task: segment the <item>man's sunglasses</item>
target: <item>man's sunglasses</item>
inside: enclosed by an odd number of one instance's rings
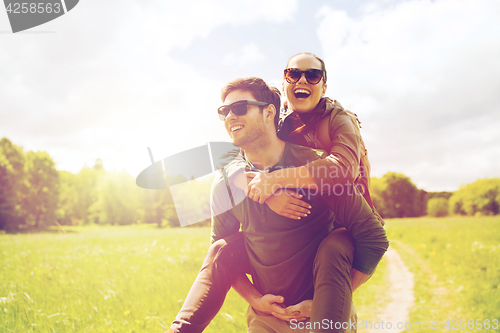
[[[242,116],[246,114],[247,112],[247,105],[266,106],[270,104],[270,103],[256,101],[248,100],[242,100],[233,103],[229,105],[224,105],[218,108],[218,113],[221,120],[224,121],[231,110],[234,115],[238,116]]]
[[[305,77],[308,83],[313,85],[318,84],[323,77],[323,71],[318,69],[310,69],[303,71],[296,68],[288,68],[284,70],[284,78],[288,83],[293,84],[299,81],[303,74],[305,74]]]

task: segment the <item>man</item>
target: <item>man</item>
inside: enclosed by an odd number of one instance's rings
[[[251,304],[248,314],[249,332],[284,332],[293,328],[293,324],[276,318],[295,320],[295,328],[299,327],[296,320],[310,317],[310,326],[314,332],[342,332],[343,328],[335,327],[335,323],[345,324],[349,317],[352,293],[350,281],[350,271],[352,267],[366,274],[371,274],[389,245],[383,229],[368,205],[352,186],[343,186],[328,195],[321,195],[316,187],[309,190],[300,190],[314,208],[308,216],[296,221],[274,213],[267,205],[263,205],[246,198],[234,207],[230,207],[231,197],[237,188],[228,181],[224,171],[214,181],[212,188],[212,241],[216,246],[212,246],[197,279],[172,327],[180,332],[199,332],[205,327],[222,304],[225,294],[231,285]],[[262,79],[251,78],[232,81],[223,89],[222,98],[224,105],[219,111],[231,140],[242,149],[247,169],[258,171],[279,172],[280,168],[300,166],[324,156],[324,152],[291,144],[278,139],[276,133],[279,92],[272,90]],[[346,229],[333,230],[335,215]],[[341,246],[343,253],[339,256],[332,255],[332,249]],[[292,308],[294,313],[283,310],[279,303]],[[253,280],[253,285],[247,280],[245,273],[251,273]],[[349,239],[349,233],[354,241],[354,247]]]

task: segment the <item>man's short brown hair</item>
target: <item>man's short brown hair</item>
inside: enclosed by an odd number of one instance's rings
[[[258,101],[265,102],[274,105],[276,112],[274,120],[275,128],[277,131],[280,113],[280,91],[275,87],[267,85],[265,81],[259,78],[253,77],[249,78],[239,78],[232,81],[228,83],[222,88],[221,95],[221,100],[224,101],[229,93],[238,90],[247,91],[251,93],[254,98]]]

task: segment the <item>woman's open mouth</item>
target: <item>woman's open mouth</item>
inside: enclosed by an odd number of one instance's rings
[[[294,91],[294,95],[296,99],[304,99],[308,98],[311,94],[308,90],[300,88]]]

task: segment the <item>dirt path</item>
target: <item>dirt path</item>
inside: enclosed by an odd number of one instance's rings
[[[378,312],[379,324],[383,320],[384,324],[391,322],[392,326],[389,332],[399,333],[405,330],[404,328],[398,329],[396,324],[401,323],[409,322],[409,314],[415,300],[414,293],[414,280],[413,275],[403,261],[398,253],[394,248],[390,247],[384,256],[387,263],[388,274],[386,283],[390,301],[385,307]],[[375,326],[371,329],[366,330],[369,333],[378,333],[388,331],[380,327],[376,328]]]

